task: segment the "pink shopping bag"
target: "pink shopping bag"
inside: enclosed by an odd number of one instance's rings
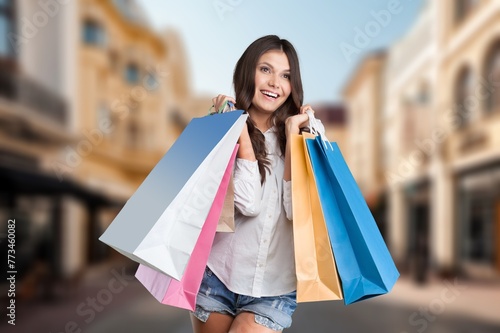
[[[185,272],[180,281],[174,279],[145,265],[140,264],[135,276],[158,301],[165,304],[194,311],[196,302],[196,297],[200,287],[204,272],[215,235],[218,223],[224,203],[226,194],[230,180],[233,166],[236,156],[238,145],[236,145],[221,182],[218,189],[216,196],[187,265]]]

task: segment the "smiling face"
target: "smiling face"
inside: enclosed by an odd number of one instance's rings
[[[288,58],[284,52],[280,50],[272,50],[264,53],[258,60],[255,75],[255,92],[252,101],[252,106],[248,113],[270,114],[277,110],[288,98],[291,92],[290,69]]]

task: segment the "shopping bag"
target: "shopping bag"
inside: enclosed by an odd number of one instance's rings
[[[196,296],[199,290],[212,245],[215,235],[218,222],[224,203],[227,189],[231,178],[231,174],[238,147],[237,145],[229,162],[213,203],[191,256],[182,279],[178,281],[145,265],[140,265],[135,275],[136,277],[157,300],[164,304],[178,307],[194,311],[196,303]]]
[[[232,174],[229,181],[221,215],[217,227],[217,232],[234,232],[235,228],[234,213],[234,186]]]
[[[373,217],[342,155],[338,146],[335,142],[327,142],[319,136],[314,139],[307,139],[306,144],[313,168],[319,195],[339,275],[341,280],[345,305],[389,292],[395,284],[399,274]]]
[[[235,228],[234,215],[234,186],[233,179],[231,176],[226,195],[223,208],[217,227],[217,232],[234,232]],[[231,101],[225,101],[223,105],[216,111],[214,111],[214,104],[209,110],[209,114],[223,113],[226,112],[233,111],[236,109],[234,105]]]
[[[102,241],[133,260],[158,270],[180,281],[207,216],[236,143],[248,116],[241,110],[236,111],[193,119],[188,125],[173,145],[142,183],[101,237]]]
[[[297,278],[297,302],[304,302],[342,299],[342,292],[328,235],[321,207],[310,160],[305,147],[304,138],[315,138],[312,134],[305,133],[301,135],[291,135],[291,159],[293,226],[296,274]]]

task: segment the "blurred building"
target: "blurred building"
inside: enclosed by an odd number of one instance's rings
[[[424,280],[430,265],[430,247],[434,246],[433,253],[435,257],[439,256],[439,246],[443,243],[442,233],[450,230],[441,223],[432,223],[431,211],[436,214],[445,207],[443,202],[434,200],[431,192],[441,178],[432,174],[435,166],[431,156],[438,158],[434,151],[426,150],[427,139],[431,139],[431,130],[437,126],[433,103],[435,96],[430,94],[437,91],[438,64],[435,62],[440,49],[437,44],[437,30],[440,23],[431,2],[426,2],[410,31],[389,49],[385,72],[383,126],[382,137],[385,154],[385,166],[390,210],[388,212],[393,253],[400,263],[404,263],[401,268],[410,272],[420,280]]]
[[[77,277],[86,267],[105,258],[111,253],[106,246],[98,241],[98,237],[172,143],[191,117],[202,113],[211,104],[206,98],[193,98],[188,83],[188,72],[181,42],[173,31],[161,35],[150,27],[139,6],[132,0],[105,0],[51,1],[8,0],[0,2],[0,180],[0,220],[16,219],[17,251],[19,278],[34,286],[44,278],[65,280]]]
[[[450,207],[451,211],[449,216],[443,215],[446,224],[454,227],[451,231],[455,237],[442,252],[443,263],[457,265],[459,269],[473,275],[500,275],[500,64],[500,2],[492,0],[482,1],[457,1],[453,12],[449,10],[450,1],[447,8],[442,3],[437,9],[445,19],[439,41],[441,52],[441,78],[439,85],[445,84],[448,88],[440,93],[437,104],[441,122],[440,126],[450,134],[444,141],[441,153],[447,165],[444,174],[443,190],[449,189],[447,184],[452,183],[451,190],[442,195],[447,198],[454,198],[455,205]],[[448,108],[438,108],[443,104]]]
[[[347,158],[348,149],[346,149],[347,141],[347,116],[345,107],[341,104],[324,103],[322,104],[316,104],[311,106],[315,112],[315,118],[320,119],[325,128],[325,136],[331,141],[335,141],[343,151],[344,158]]]
[[[384,160],[384,152],[380,138],[382,132],[383,118],[383,89],[384,85],[383,76],[386,60],[386,53],[381,51],[369,55],[362,60],[352,75],[350,80],[343,90],[343,94],[349,114],[349,121],[347,126],[346,149],[344,155],[349,166],[374,216],[382,235],[386,238],[386,194],[384,190],[385,184],[383,158]]]
[[[367,198],[373,193],[387,193],[387,200],[388,240],[393,254],[402,269],[411,273],[420,281],[424,281],[428,271],[461,273],[476,278],[500,278],[500,94],[500,2],[491,0],[469,1],[426,1],[413,27],[403,38],[388,49],[384,57],[379,53],[369,55],[362,61],[346,86],[344,96],[349,110],[351,139],[350,144],[352,169]],[[379,174],[384,173],[382,180],[383,192],[376,181],[366,182],[369,174]],[[372,162],[363,164],[363,158]]]

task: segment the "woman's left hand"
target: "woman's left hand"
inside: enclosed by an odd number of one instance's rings
[[[288,117],[286,121],[285,122],[285,132],[288,139],[289,134],[299,134],[300,130],[300,128],[304,127],[308,125],[309,119],[308,115],[306,113],[307,110],[311,110],[314,114],[314,110],[313,110],[310,105],[303,105],[300,109],[299,114],[292,116]]]

